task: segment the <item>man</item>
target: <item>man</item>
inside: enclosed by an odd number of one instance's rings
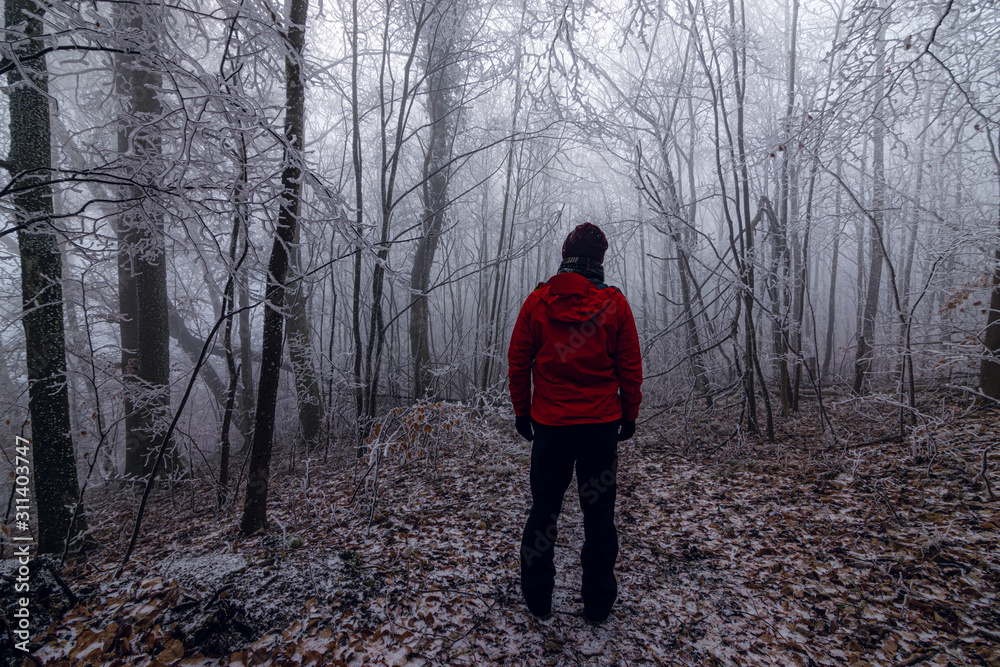
[[[550,615],[555,573],[553,550],[557,535],[557,521],[575,463],[581,507],[584,515],[585,540],[581,553],[584,616],[589,623],[601,623],[609,616],[617,594],[617,582],[613,571],[619,545],[613,516],[616,493],[617,442],[633,436],[641,397],[642,368],[636,326],[628,304],[621,291],[604,283],[603,260],[608,243],[601,229],[586,222],[570,232],[562,248],[563,260],[557,274],[537,287],[525,300],[514,327],[508,354],[510,394],[516,418],[516,430],[532,444],[530,479],[532,506],[524,531],[520,551],[522,592],[530,612],[543,619]]]

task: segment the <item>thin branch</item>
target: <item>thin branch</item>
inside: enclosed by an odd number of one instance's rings
[[[32,54],[18,57],[16,61],[0,67],[0,76],[18,68],[18,64],[40,58],[52,52],[67,51],[101,52],[123,54],[135,54],[139,52],[122,48],[97,47],[92,47],[76,45],[56,45],[58,46],[49,47],[42,49]]]
[[[222,325],[230,318],[242,312],[260,305],[260,301],[252,305],[245,306],[220,316],[206,338],[201,353],[189,380],[184,394],[169,427],[164,435],[151,471],[147,478],[130,541],[122,561],[114,573],[113,578],[117,579],[130,559],[135,547],[141,527],[144,511],[153,487],[156,474],[164,458],[174,432],[185,408],[201,368],[207,361],[209,348],[212,346],[214,337]]]
[[[990,501],[995,501],[997,498],[992,488],[988,475],[988,455],[995,445],[991,445],[983,450],[982,459],[982,467],[979,475],[982,479],[988,494]]]

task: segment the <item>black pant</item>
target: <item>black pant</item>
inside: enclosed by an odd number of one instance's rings
[[[618,422],[567,426],[547,426],[533,422],[534,433],[530,475],[532,506],[523,534],[521,546],[521,589],[529,609],[538,616],[550,613],[555,574],[553,559],[558,530],[557,522],[565,492],[571,480],[575,462],[581,507],[584,517],[585,540],[581,553],[583,575],[581,591],[585,614],[589,619],[603,620],[609,613],[617,595],[617,584],[613,570],[618,552],[618,540],[614,520],[614,507],[616,495],[617,447]]]

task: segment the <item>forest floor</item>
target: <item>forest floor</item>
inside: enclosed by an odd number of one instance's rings
[[[210,486],[197,484],[155,494],[136,554],[118,581],[111,578],[131,531],[136,502],[118,494],[90,510],[105,517],[95,532],[100,546],[62,571],[65,584],[80,599],[72,607],[57,589],[36,618],[53,615],[50,624],[39,623],[30,664],[75,665],[425,664],[680,665],[1000,665],[1000,501],[991,501],[980,474],[986,459],[994,489],[1000,485],[1000,450],[984,460],[984,451],[1000,440],[1000,415],[925,396],[921,427],[905,441],[875,442],[892,433],[897,415],[887,402],[841,399],[828,402],[837,437],[821,432],[815,408],[777,421],[776,442],[727,440],[734,415],[672,412],[648,417],[633,440],[621,444],[617,522],[620,535],[619,600],[609,621],[596,627],[585,624],[578,592],[582,516],[571,484],[560,523],[553,618],[542,622],[528,614],[519,596],[517,546],[529,503],[527,478],[530,448],[506,421],[493,417],[449,430],[453,437],[409,460],[396,449],[362,480],[364,468],[298,463],[293,471],[276,462],[269,511],[273,529],[246,539],[237,536],[238,510],[218,514]]]

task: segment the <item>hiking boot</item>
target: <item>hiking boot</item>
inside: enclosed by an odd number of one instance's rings
[[[599,625],[605,622],[610,617],[610,610],[607,612],[599,615],[590,613],[585,609],[584,614],[584,618],[586,623],[593,626]]]

